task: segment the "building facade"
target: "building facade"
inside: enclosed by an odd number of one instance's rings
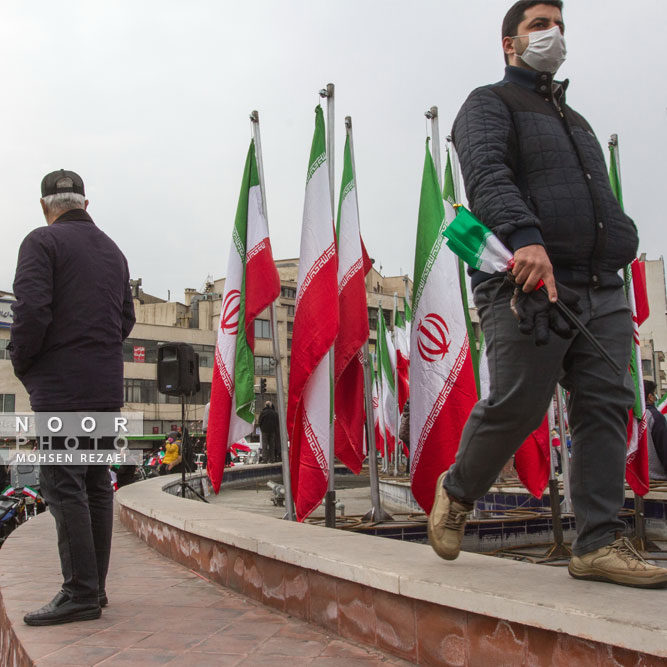
[[[144,435],[165,434],[181,424],[181,402],[179,397],[163,395],[158,391],[157,376],[158,346],[162,343],[186,342],[192,345],[199,358],[200,392],[186,399],[186,421],[193,432],[201,429],[205,406],[210,398],[216,339],[225,282],[224,278],[207,283],[203,291],[186,288],[183,302],[166,301],[144,293],[141,279],[131,281],[137,322],[123,346],[124,368],[124,399],[127,410],[144,412]],[[281,293],[275,304],[283,386],[287,398],[299,259],[276,260],[281,282]],[[277,370],[273,347],[270,310],[266,309],[255,321],[255,371],[256,415],[260,412],[265,400],[277,401]],[[403,296],[407,288],[411,292],[413,283],[405,276],[384,277],[373,268],[366,278],[368,310],[371,329],[371,352],[374,348],[379,305],[389,326],[393,320],[394,294],[398,295],[399,310],[403,312]],[[9,316],[0,325],[0,411],[30,412],[29,396],[14,374],[6,347],[9,340],[11,294],[0,293]],[[265,392],[261,392],[262,380],[266,383]]]

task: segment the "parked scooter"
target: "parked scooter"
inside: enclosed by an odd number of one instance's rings
[[[46,506],[44,499],[37,494],[33,495],[36,492],[30,487],[26,487],[30,492],[19,489],[11,489],[11,495],[0,495],[0,547],[14,529],[32,517],[46,510]]]

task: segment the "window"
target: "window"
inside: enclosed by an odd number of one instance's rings
[[[6,349],[9,343],[9,339],[0,339],[0,360],[10,359],[10,353]]]
[[[295,306],[291,305],[287,305],[286,307],[287,311],[287,316],[289,316],[294,317],[295,311]]]
[[[281,296],[285,298],[289,298],[294,299],[296,298],[296,289],[291,287],[283,287],[285,286],[281,287]]]
[[[157,363],[157,353],[158,341],[135,339],[126,339],[123,343],[123,361],[130,363]]]
[[[255,356],[255,375],[260,376],[271,376],[275,375],[275,368],[272,357],[259,356]]]
[[[648,378],[653,377],[653,365],[651,359],[642,359],[642,373],[644,378]]]
[[[287,340],[287,349],[290,350],[292,349],[292,340],[293,339],[289,338]]]
[[[193,347],[194,351],[199,355],[199,367],[212,368],[214,367],[215,350],[215,346],[207,345],[202,345],[194,344]]]
[[[15,394],[0,394],[0,412],[6,413],[10,413],[15,411]]]
[[[264,339],[271,339],[271,325],[269,320],[257,319],[254,322],[254,330],[255,338]]]
[[[293,324],[295,324],[291,321],[287,321],[287,333],[293,333]]]
[[[126,378],[124,381],[124,401],[127,403],[143,403],[150,404],[158,402],[157,382],[154,380]]]
[[[123,341],[123,361],[129,363],[147,363],[156,364],[158,356],[158,347],[163,341],[139,339],[134,339],[130,338]],[[194,352],[199,355],[199,367],[213,368],[214,364],[215,346],[195,344],[192,345]]]

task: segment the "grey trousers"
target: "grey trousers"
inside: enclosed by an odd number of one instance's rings
[[[631,353],[632,317],[622,288],[589,289],[585,287],[575,288],[584,312],[580,317],[624,371],[619,378],[581,334],[567,341],[552,333],[546,346],[536,347],[531,336],[521,334],[509,306],[512,288],[503,278],[492,278],[475,288],[474,297],[486,343],[490,378],[489,396],[475,405],[464,428],[456,460],[446,475],[444,486],[451,495],[470,503],[483,496],[494,482],[503,466],[544,418],[557,383],[570,392],[568,410],[572,442],[571,487],[577,530],[573,551],[579,556],[611,543],[624,526],[617,513],[624,503],[624,482],[628,411],[634,400],[633,383],[627,370]]]

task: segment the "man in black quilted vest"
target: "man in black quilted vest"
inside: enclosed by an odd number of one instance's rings
[[[553,78],[566,56],[561,0],[522,0],[511,7],[502,24],[502,46],[507,64],[504,80],[472,91],[455,120],[453,133],[471,209],[514,253],[513,278],[476,271],[471,274],[475,302],[486,341],[490,379],[490,395],[476,404],[465,427],[455,464],[440,477],[428,526],[430,543],[440,557],[451,560],[458,556],[467,517],[475,501],[486,493],[507,460],[541,423],[558,382],[571,393],[568,406],[572,438],[571,485],[577,530],[569,572],[572,577],[647,588],[667,587],[667,570],[648,564],[622,535],[625,525],[617,516],[623,504],[628,411],[635,397],[628,372],[633,326],[619,270],[634,259],[639,244],[635,225],[618,204],[612,192],[601,147],[587,121],[565,103],[567,83]],[[624,372],[618,377],[586,339],[556,316],[554,303],[557,297],[573,308]],[[534,289],[542,280],[549,294]]]

